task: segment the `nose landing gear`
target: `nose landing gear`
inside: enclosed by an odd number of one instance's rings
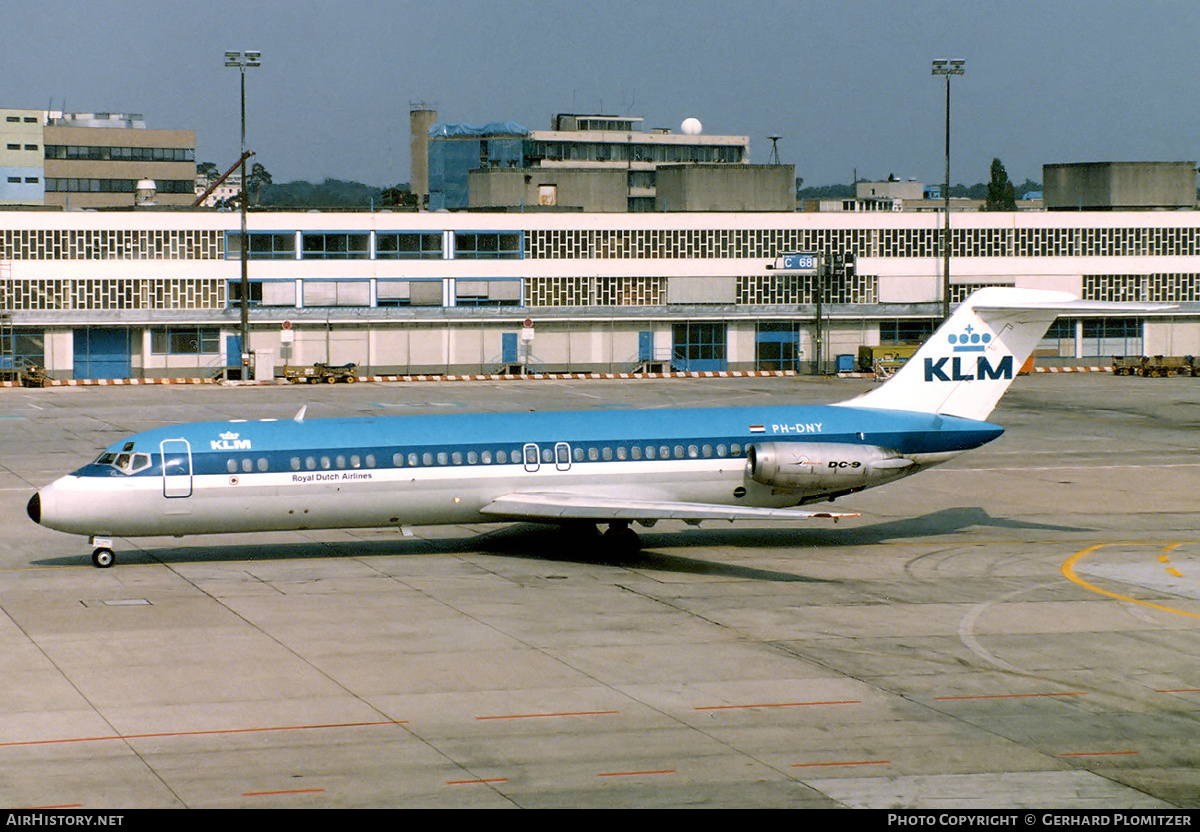
[[[109,568],[115,563],[115,554],[112,548],[112,540],[105,538],[93,537],[88,540],[91,544],[96,546],[92,554],[92,561],[94,566],[98,568]]]
[[[98,568],[109,568],[115,561],[115,553],[110,549],[102,547],[95,549],[92,554],[92,563]]]

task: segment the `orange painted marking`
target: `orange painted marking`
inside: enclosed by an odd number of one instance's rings
[[[953,701],[976,700],[999,699],[1033,698],[1040,697],[1058,697],[1081,696],[1088,695],[1086,692],[1074,691],[1070,692],[1051,693],[1005,694],[962,696],[935,697],[935,701]]]
[[[230,735],[239,734],[341,728],[370,727],[406,725],[409,721],[380,721],[374,722],[331,723],[321,724],[251,728],[227,729],[180,732],[157,732],[136,734],[20,741],[16,741],[0,743],[0,747],[13,747],[123,740]]]
[[[677,772],[674,770],[647,770],[643,771],[613,772],[602,773],[598,773],[597,776],[602,777],[612,777],[635,776],[651,775],[672,774]]]
[[[251,792],[245,792],[240,795],[244,797],[257,796],[272,796],[298,794],[324,793],[325,789],[321,788],[314,788],[312,789],[286,790]]]
[[[788,703],[765,703],[738,705],[700,706],[694,707],[695,711],[770,708],[808,707],[813,706],[857,704],[861,704],[860,700],[839,700],[833,701],[792,702]]]
[[[519,714],[503,715],[477,716],[476,720],[494,720],[517,719],[547,718],[581,716],[614,715],[620,712],[616,710],[608,711],[593,711],[571,712],[545,713]]]
[[[801,763],[791,764],[791,767],[828,767],[851,766],[876,765],[889,764],[891,760],[873,760],[871,761],[849,761],[827,762]]]

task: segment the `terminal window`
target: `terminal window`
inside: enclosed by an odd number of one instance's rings
[[[522,236],[520,232],[469,232],[455,234],[455,257],[461,259],[519,259],[522,255]]]
[[[915,344],[924,343],[933,334],[935,322],[930,319],[880,321],[879,326],[879,339],[881,345],[908,344]]]
[[[442,232],[428,233],[401,233],[376,233],[376,258],[381,259],[441,259],[443,255]]]
[[[151,329],[151,351],[155,354],[185,354],[189,355],[206,354],[215,354],[219,352],[219,343],[220,329],[215,327],[172,326],[170,327],[155,327]]]
[[[756,334],[756,370],[800,370],[800,361],[803,356],[801,345],[801,334],[804,323],[789,321],[787,322],[758,322]]]
[[[227,294],[229,306],[239,306],[242,298],[242,285],[240,280],[229,280],[228,285]],[[261,281],[248,281],[248,287],[249,291],[248,302],[252,305],[259,305],[263,303],[263,297],[264,283]]]
[[[303,233],[302,238],[302,259],[367,259],[369,251],[368,233]]]
[[[672,362],[676,369],[686,371],[707,371],[724,370],[726,365],[726,354],[727,332],[725,323],[684,323],[673,325],[673,351]]]
[[[1104,357],[1116,355],[1143,355],[1143,320],[1134,318],[1083,320],[1082,325],[1082,355],[1089,357]]]
[[[250,233],[249,259],[295,259],[295,233]],[[241,235],[237,233],[230,233],[227,238],[226,251],[226,259],[239,259],[241,254]]]
[[[0,334],[0,370],[10,370],[27,366],[44,366],[45,362],[44,332],[40,330],[23,331],[17,330]]]

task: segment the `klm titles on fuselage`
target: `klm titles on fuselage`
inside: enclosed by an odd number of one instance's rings
[[[221,433],[219,440],[210,440],[211,451],[224,451],[247,450],[251,450],[251,440],[247,439],[240,439],[238,433],[232,432]]]

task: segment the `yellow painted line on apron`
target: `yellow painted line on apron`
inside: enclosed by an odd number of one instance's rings
[[[1082,560],[1100,550],[1111,546],[1124,545],[1137,545],[1136,542],[1114,542],[1096,544],[1080,551],[1072,556],[1063,564],[1061,571],[1068,580],[1092,592],[1119,600],[1163,611],[1200,619],[1199,614],[1141,600],[1103,589],[1080,578],[1074,570],[1075,565]],[[1185,543],[1179,542],[1164,547],[1163,551],[1170,551]]]

